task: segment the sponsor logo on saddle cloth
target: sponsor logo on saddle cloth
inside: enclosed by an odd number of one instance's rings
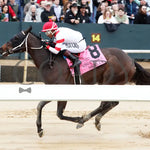
[[[82,63],[81,63],[80,67],[80,71],[81,75],[93,69],[106,63],[107,61],[105,57],[101,51],[98,45],[97,44],[93,46],[88,46],[85,51],[84,51],[79,54],[79,58]],[[72,64],[72,62],[68,59],[66,59],[69,66],[73,65]],[[74,74],[74,69],[72,68],[70,68],[70,70],[72,74],[73,76]]]

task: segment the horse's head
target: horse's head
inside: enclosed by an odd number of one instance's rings
[[[10,54],[21,52],[25,51],[26,50],[21,47],[25,44],[26,38],[28,34],[32,29],[32,27],[29,27],[27,30],[23,31],[22,31],[16,35],[9,41],[0,47],[0,52],[2,55],[3,56],[8,56]]]

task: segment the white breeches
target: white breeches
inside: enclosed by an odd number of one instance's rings
[[[65,50],[65,49],[71,52],[72,53],[80,53],[85,50],[87,46],[86,45],[85,39],[81,40],[80,42],[76,43],[63,43],[61,49],[61,50]]]

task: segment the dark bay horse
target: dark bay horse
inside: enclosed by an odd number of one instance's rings
[[[22,52],[27,51],[32,58],[36,66],[40,71],[42,77],[46,85],[47,84],[74,84],[74,80],[71,74],[68,66],[65,59],[60,55],[55,56],[55,61],[52,68],[49,67],[49,60],[51,52],[47,50],[42,46],[40,38],[31,32],[31,26],[30,28],[17,34],[8,42],[3,45],[0,49],[0,53],[4,56],[14,53]],[[132,82],[138,85],[150,85],[150,73],[148,72],[137,63],[132,60],[128,55],[121,50],[116,48],[103,48],[102,51],[105,56],[107,60],[107,63],[90,71],[86,73],[81,76],[82,84],[97,84],[118,85],[122,85],[127,83]],[[105,114],[119,103],[118,101],[110,102],[106,101],[102,101],[99,107],[90,113],[84,116],[80,117],[74,117],[64,116],[63,113],[66,107],[67,101],[58,101],[57,110],[57,116],[61,119],[71,121],[78,123],[77,128],[82,127],[86,121],[95,116],[95,126],[99,131],[101,127],[100,120]],[[37,107],[37,122],[36,120],[37,127],[37,131],[40,137],[43,135],[42,123],[41,122],[42,112],[42,108],[51,101],[41,101]],[[58,93],[59,95],[59,90]],[[109,95],[109,90],[108,93]]]

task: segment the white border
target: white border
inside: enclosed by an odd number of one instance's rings
[[[77,101],[97,100],[104,101],[150,101],[150,86],[144,85],[93,85],[22,85],[14,84],[12,85],[0,85],[0,100],[25,100],[29,101],[32,100],[37,101],[41,100],[48,101]],[[19,93],[19,88],[23,89],[21,93]],[[31,94],[30,92],[31,89]]]

